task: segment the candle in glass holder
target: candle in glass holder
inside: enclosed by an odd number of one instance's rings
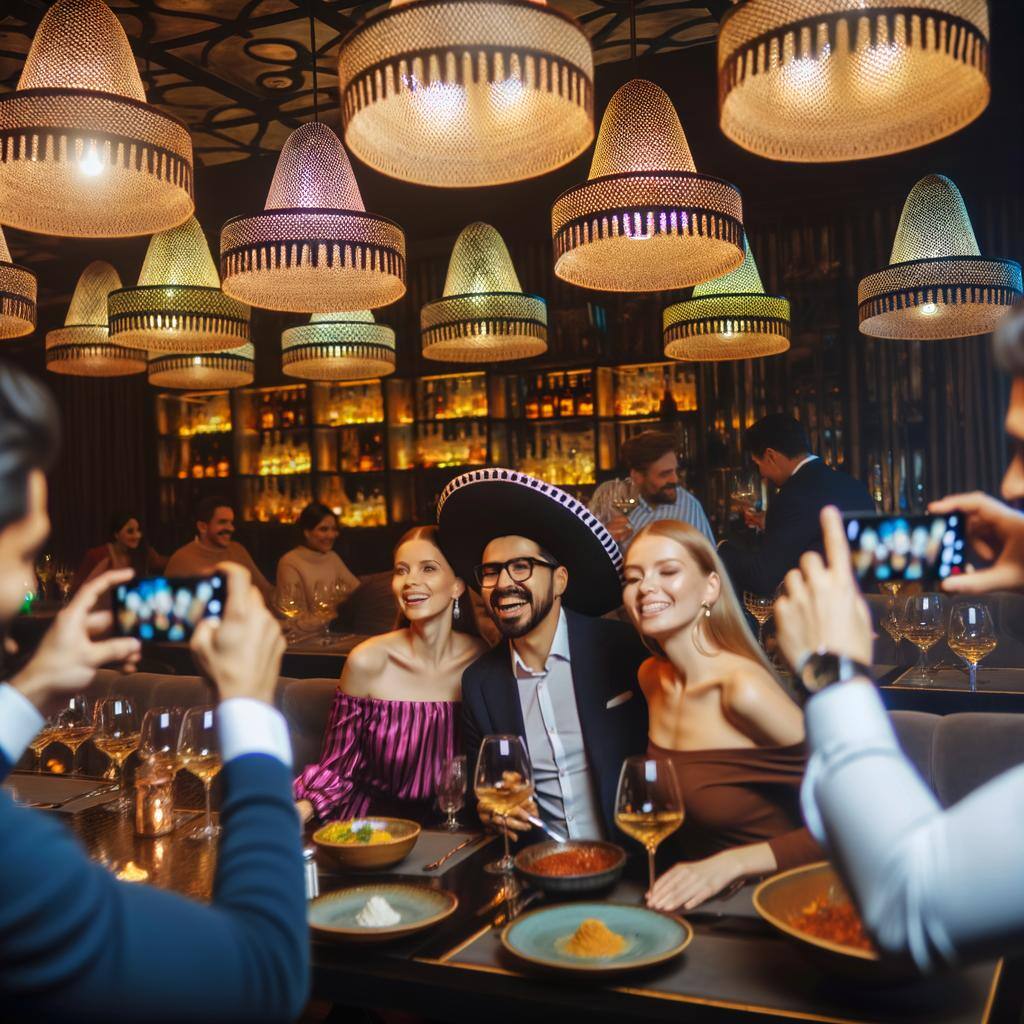
[[[158,836],[170,833],[174,827],[173,804],[173,791],[174,773],[169,767],[156,763],[140,765],[136,774],[135,829],[136,834],[144,836]]]

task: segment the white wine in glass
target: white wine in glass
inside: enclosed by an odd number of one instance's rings
[[[751,614],[758,624],[758,642],[763,648],[763,633],[764,625],[772,618],[775,595],[763,595],[745,591],[742,596],[745,609]]]
[[[213,780],[221,769],[221,762],[214,707],[209,706],[188,708],[183,719],[177,749],[179,766],[197,777],[204,784],[205,814],[203,827],[189,834],[188,838],[201,839],[211,839],[220,834],[220,826],[213,822],[210,798],[210,788]]]
[[[991,615],[984,604],[973,602],[963,602],[955,605],[950,618],[948,637],[948,646],[969,664],[969,687],[971,692],[977,692],[977,667],[979,662],[996,648],[998,641]]]
[[[102,700],[97,706],[95,718],[95,732],[92,738],[95,747],[107,756],[115,766],[119,785],[119,797],[117,801],[104,805],[104,809],[117,813],[126,813],[131,807],[131,802],[125,789],[124,763],[133,751],[137,750],[140,740],[140,729],[138,717],[131,701],[123,697],[113,697]]]
[[[531,799],[534,791],[532,771],[525,743],[521,737],[509,734],[485,735],[480,748],[474,778],[474,793],[482,808],[497,816],[507,820],[508,814]],[[504,857],[485,866],[486,872],[507,876],[507,885],[512,883],[514,863],[510,853],[507,828],[503,827]]]
[[[31,740],[28,745],[35,757],[35,772],[42,772],[41,756],[44,750],[53,743],[58,741],[58,730],[52,721],[47,721]]]
[[[912,596],[906,599],[902,621],[902,636],[919,648],[921,653],[916,669],[916,674],[909,677],[908,681],[927,683],[931,681],[927,663],[927,652],[945,636],[946,628],[944,618],[945,605],[940,596],[933,593],[926,593]]]
[[[181,767],[177,755],[177,747],[183,715],[181,708],[166,706],[157,706],[149,709],[145,714],[142,723],[139,756],[146,763],[160,765],[175,774]]]
[[[95,734],[95,710],[88,698],[82,695],[74,695],[67,699],[66,703],[56,714],[57,739],[72,752],[72,775],[77,776],[79,772],[78,759],[78,749]]]

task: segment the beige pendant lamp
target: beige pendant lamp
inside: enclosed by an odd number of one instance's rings
[[[633,79],[616,90],[603,117],[587,182],[563,193],[553,204],[552,223],[556,275],[572,284],[597,290],[650,292],[688,287],[720,276],[743,263],[744,245],[741,196],[730,183],[697,173],[684,132],[671,100],[658,85],[643,79]]]
[[[11,339],[33,333],[36,325],[37,311],[37,276],[26,268],[13,262],[2,228],[0,228],[0,339]]]
[[[230,389],[251,384],[254,379],[255,364],[254,347],[248,343],[236,348],[214,353],[192,354],[175,353],[152,356],[148,369],[148,381],[152,386],[196,391]]]
[[[889,266],[860,280],[858,291],[860,332],[875,337],[910,340],[950,339],[989,333],[1008,308],[1023,297],[1021,264],[1013,260],[982,258],[968,213],[958,188],[948,177],[932,174],[920,180],[911,191],[905,203],[895,237]]]
[[[724,14],[718,33],[718,87],[721,131],[750,152],[773,159],[797,162],[821,162],[863,159],[914,149],[954,133],[981,115],[989,101],[989,20],[987,0],[743,0]]]
[[[126,346],[146,349],[150,352],[201,353],[235,348],[249,340],[250,308],[223,293],[207,241],[197,220],[193,216],[182,225],[154,236],[150,241],[137,286],[112,292],[109,299],[110,340]]]
[[[347,153],[333,129],[315,120],[299,127],[290,135],[280,155],[263,213],[233,218],[222,228],[220,250],[224,292],[238,299],[263,308],[296,312],[372,309],[395,302],[405,293],[405,236],[400,226],[383,217],[366,213]]]
[[[96,378],[123,376],[144,372],[147,367],[147,354],[145,350],[115,344],[110,341],[108,326],[108,299],[110,292],[120,289],[122,284],[115,268],[105,261],[94,261],[87,266],[78,280],[63,327],[48,332],[45,340],[47,369],[58,374]]]
[[[346,313],[315,313],[309,323],[287,329],[282,334],[282,372],[288,376],[302,379],[330,381],[367,379],[385,376],[394,372],[396,363],[395,331],[386,325],[376,323],[369,309]]]
[[[339,50],[338,73],[345,142],[351,152],[368,165],[392,177],[419,184],[454,188],[492,185],[540,176],[568,163],[584,151],[593,139],[593,58],[589,39],[576,21],[540,0],[393,0],[386,9],[362,22],[344,39]]]
[[[421,311],[422,353],[426,359],[453,362],[486,363],[528,358],[547,351],[547,312],[545,299],[523,292],[505,243],[496,229],[486,223],[476,222],[465,227],[455,242],[447,273],[443,297],[424,305]]]
[[[783,353],[790,348],[790,303],[785,297],[766,294],[748,242],[742,266],[721,278],[696,286],[690,299],[668,306],[663,313],[665,356],[688,361],[722,361],[758,358]]]
[[[14,91],[0,96],[0,221],[24,230],[60,236],[114,237],[150,234],[181,224],[194,211],[192,142],[186,125],[148,104],[131,48],[119,20],[101,0],[57,0],[43,16]]]

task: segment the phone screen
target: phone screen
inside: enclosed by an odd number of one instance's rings
[[[963,518],[959,515],[867,515],[853,514],[843,515],[855,573],[861,583],[893,581],[934,581],[964,572],[965,543]]]
[[[226,580],[221,574],[200,577],[142,577],[117,586],[114,595],[114,614],[115,630],[119,635],[135,637],[144,641],[184,641],[189,639],[199,621],[206,617],[219,618],[222,613],[226,596]]]

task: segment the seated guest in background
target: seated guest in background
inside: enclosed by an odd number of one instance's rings
[[[590,504],[591,509],[604,523],[624,552],[635,533],[645,525],[656,520],[673,519],[693,525],[713,543],[715,539],[706,515],[698,499],[681,485],[679,480],[678,439],[671,433],[659,431],[644,431],[626,440],[621,447],[621,458],[629,472],[628,480],[632,482],[638,504],[626,515],[614,508],[613,499],[625,481],[607,481],[596,488]]]
[[[319,587],[325,596],[332,597],[335,603],[347,597],[359,586],[360,581],[348,568],[333,548],[340,532],[337,517],[330,508],[320,502],[312,502],[304,508],[296,523],[302,539],[301,543],[281,557],[278,563],[276,577],[276,591],[279,602],[289,590],[294,595],[299,614],[316,612],[315,590]]]
[[[802,713],[781,687],[765,655],[753,637],[724,569],[704,536],[685,523],[655,522],[638,532],[629,549],[624,570],[623,602],[641,635],[656,655],[643,663],[638,676],[649,709],[649,756],[670,760],[675,766],[686,816],[683,826],[664,843],[680,862],[659,877],[647,900],[650,906],[661,911],[690,910],[736,882],[822,859],[822,851],[802,823],[798,796],[806,759]]]
[[[719,556],[726,567],[736,591],[767,595],[774,593],[788,571],[796,566],[803,552],[823,550],[818,516],[823,507],[832,504],[844,511],[874,512],[875,506],[866,485],[844,472],[832,469],[810,451],[810,442],[801,424],[791,416],[778,413],[763,417],[746,431],[745,445],[762,477],[779,488],[766,513],[746,513],[748,524],[764,528],[756,546],[748,549],[726,540],[719,547]]]
[[[222,830],[212,905],[205,906],[174,893],[116,879],[109,869],[88,859],[69,831],[51,815],[15,805],[7,792],[0,791],[0,1001],[4,1020],[163,1021],[291,1021],[302,1011],[308,988],[308,942],[300,835],[290,797],[290,749],[286,724],[272,704],[284,642],[242,569],[228,565],[228,599],[222,623],[203,622],[194,634],[193,652],[218,689],[224,796],[221,814]],[[57,618],[26,665],[0,686],[0,780],[6,775],[43,723],[46,708],[88,686],[100,665],[130,666],[139,659],[139,643],[132,638],[93,639],[110,624],[110,612],[97,611],[97,602],[111,587],[131,577],[130,570],[115,570],[87,582]],[[0,622],[8,620],[21,608],[23,582],[48,534],[45,469],[52,464],[59,429],[57,408],[42,386],[14,369],[0,366]]]
[[[393,593],[399,609],[398,629],[363,641],[348,656],[326,729],[320,762],[307,766],[295,781],[294,792],[301,820],[361,817],[371,813],[410,818],[424,823],[435,814],[435,795],[442,767],[458,750],[460,683],[463,671],[486,647],[476,634],[472,610],[464,582],[456,576],[438,541],[436,526],[422,526],[405,533],[394,550]]]
[[[272,605],[274,589],[257,567],[246,548],[233,540],[235,514],[231,503],[225,498],[214,496],[203,499],[197,506],[195,516],[196,538],[175,551],[170,557],[165,568],[166,576],[188,576],[209,575],[219,563],[232,562],[241,565],[248,570],[253,583],[260,592],[268,606]]]
[[[556,488],[510,469],[481,469],[454,479],[442,494],[437,513],[441,539],[459,574],[471,574],[504,641],[466,668],[462,681],[464,747],[470,772],[474,770],[484,735],[506,733],[522,736],[528,747],[541,819],[572,839],[615,836],[614,803],[623,758],[644,751],[648,717],[636,683],[636,672],[647,653],[628,624],[596,618],[620,605],[620,553],[612,537],[585,506]],[[506,818],[511,837],[530,832],[532,807],[519,807]],[[477,811],[485,825],[496,822],[482,807]],[[530,838],[545,838],[539,830]]]
[[[129,511],[122,510],[114,513],[110,518],[109,541],[88,550],[75,575],[71,590],[73,595],[85,581],[111,569],[131,568],[136,576],[155,575],[161,573],[169,560],[144,542],[140,518]]]

